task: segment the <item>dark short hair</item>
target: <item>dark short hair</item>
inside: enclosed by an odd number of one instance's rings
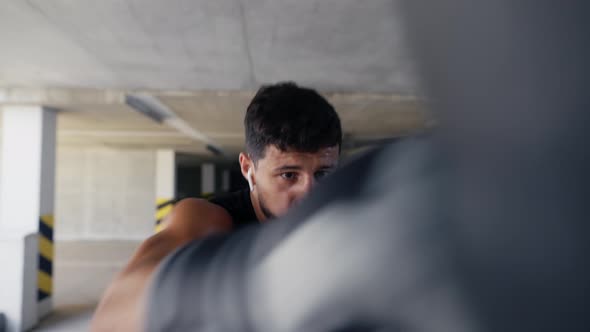
[[[265,148],[272,144],[282,151],[315,152],[323,148],[341,145],[342,135],[340,120],[332,105],[315,90],[298,86],[292,82],[283,82],[275,84],[263,86],[259,89],[248,107],[244,121],[246,136],[246,151],[254,161],[264,158]]]

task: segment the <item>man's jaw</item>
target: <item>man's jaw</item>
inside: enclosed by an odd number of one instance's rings
[[[268,208],[265,203],[263,197],[262,199],[261,195],[258,195],[258,200],[260,209],[265,218],[265,221],[268,221],[272,219],[275,219],[276,217]]]

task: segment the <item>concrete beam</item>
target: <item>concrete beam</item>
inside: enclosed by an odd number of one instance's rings
[[[124,104],[125,96],[125,92],[121,90],[87,89],[46,88],[0,88],[0,105],[45,105],[51,107],[55,107],[75,105],[97,105]]]

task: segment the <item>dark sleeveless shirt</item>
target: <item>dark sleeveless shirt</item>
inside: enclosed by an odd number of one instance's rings
[[[239,191],[217,195],[209,200],[212,203],[220,206],[228,212],[233,220],[235,230],[236,229],[252,224],[256,224],[258,222],[250,197],[250,193],[248,189],[244,189]]]

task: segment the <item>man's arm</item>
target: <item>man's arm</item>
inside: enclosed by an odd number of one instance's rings
[[[144,304],[147,283],[160,261],[170,253],[181,246],[193,240],[201,238],[213,233],[229,231],[232,227],[232,220],[227,211],[218,206],[201,199],[185,199],[178,203],[173,210],[169,218],[169,223],[165,229],[149,238],[143,242],[122,272],[115,278],[104,294],[95,313],[91,326],[91,331],[138,331],[141,327]]]

